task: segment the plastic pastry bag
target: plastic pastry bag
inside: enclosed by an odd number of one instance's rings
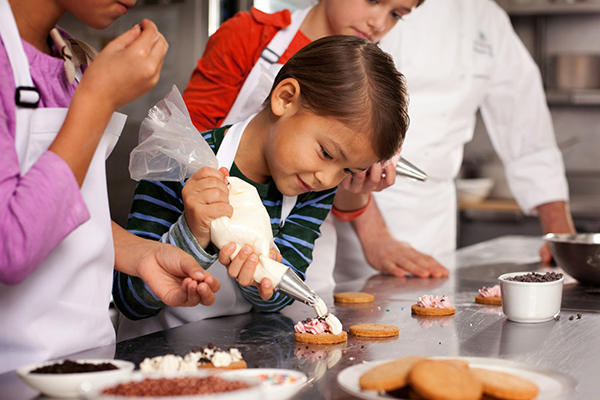
[[[129,170],[131,178],[137,181],[144,179],[150,180],[173,181],[183,181],[190,177],[201,168],[206,166],[218,169],[218,161],[211,148],[192,123],[183,99],[177,87],[173,85],[172,90],[150,110],[140,126],[138,146],[133,149],[130,155]]]

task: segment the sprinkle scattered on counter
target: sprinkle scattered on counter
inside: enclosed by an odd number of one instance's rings
[[[386,308],[386,312],[389,312],[391,310],[387,309]]]
[[[274,386],[291,383],[298,381],[298,378],[289,375],[284,373],[280,374],[261,374],[256,377],[261,381]]]

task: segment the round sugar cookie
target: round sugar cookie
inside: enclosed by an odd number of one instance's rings
[[[397,336],[399,333],[399,327],[392,325],[388,324],[372,323],[361,323],[350,326],[349,330],[350,334],[360,337],[378,338],[383,337],[388,337]]]
[[[347,341],[347,334],[344,330],[339,334],[335,335],[331,333],[315,334],[310,333],[306,332],[302,333],[295,333],[295,340],[299,342],[315,344],[333,344],[345,342]]]
[[[414,364],[426,359],[418,356],[411,356],[381,364],[372,368],[363,374],[359,379],[359,384],[362,390],[391,391],[397,390],[407,385],[408,381],[408,375]]]
[[[374,295],[368,293],[360,292],[342,292],[334,294],[334,301],[342,303],[369,303],[374,301]]]
[[[246,369],[247,365],[246,361],[242,360],[238,360],[240,361],[235,361],[233,362],[228,366],[215,367],[212,363],[208,363],[200,364],[198,365],[198,369],[225,369],[229,370],[236,369]]]
[[[448,362],[431,360],[425,360],[416,363],[411,370],[408,379],[412,389],[420,396],[432,400],[480,400],[483,394],[483,384],[477,379],[467,370],[455,366]]]
[[[419,306],[416,304],[412,304],[411,309],[412,313],[419,315],[436,316],[451,315],[455,314],[456,310],[454,305],[447,309],[441,308],[428,308]]]
[[[475,302],[480,304],[489,305],[498,305],[498,306],[502,305],[502,298],[500,297],[483,297],[479,295],[475,297]]]
[[[474,376],[482,382],[483,386],[483,390],[485,394],[497,399],[524,400],[534,399],[539,394],[539,387],[532,382],[526,379],[507,373],[496,371],[477,368],[470,369]]]

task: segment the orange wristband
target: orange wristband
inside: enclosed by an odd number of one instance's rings
[[[343,211],[339,210],[332,206],[331,212],[339,221],[344,222],[348,222],[353,220],[357,218],[365,212],[372,199],[371,193],[369,193],[369,197],[367,203],[361,208],[357,210],[353,211]]]

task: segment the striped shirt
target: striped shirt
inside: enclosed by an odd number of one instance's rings
[[[255,186],[269,215],[275,243],[282,256],[282,263],[290,267],[304,280],[306,270],[311,263],[315,240],[321,235],[320,227],[331,209],[336,189],[306,193],[298,196],[296,204],[281,227],[281,217],[283,197],[272,180],[264,185],[249,181],[233,163],[229,173]],[[193,236],[183,216],[184,207],[181,193],[185,182],[141,181],[137,186],[127,228],[131,232],[142,237],[176,245],[192,255],[200,265],[207,269],[217,260],[217,249],[212,245],[206,250],[201,248]],[[135,320],[157,315],[165,305],[155,296],[141,279],[116,271],[114,275],[113,295],[116,306],[127,317]],[[270,300],[261,300],[256,287],[240,287],[245,297],[257,310],[275,312],[292,303],[293,299],[276,292]],[[216,154],[224,137],[224,133],[228,126],[203,133],[204,138]]]

